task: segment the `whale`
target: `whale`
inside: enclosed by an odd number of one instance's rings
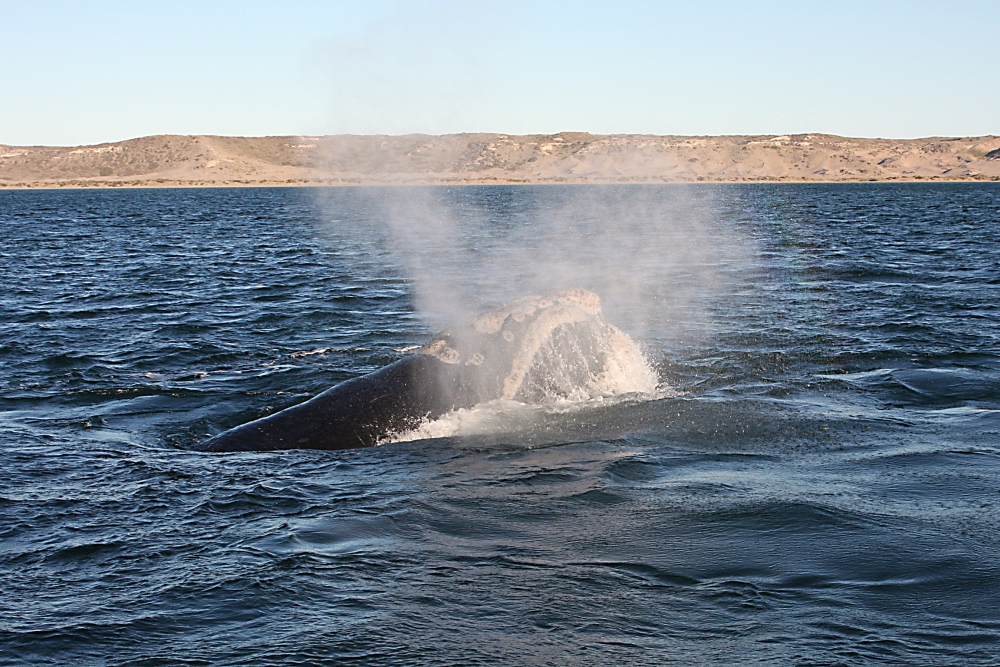
[[[546,296],[531,295],[514,300],[458,326],[433,335],[429,341],[413,353],[373,373],[344,381],[304,402],[225,431],[201,443],[196,449],[208,452],[265,451],[300,449],[337,450],[372,447],[450,412],[501,399],[531,404],[549,399],[578,400],[597,395],[651,391],[657,382],[638,345],[624,332],[603,320],[601,298],[594,292],[582,289],[568,289]]]

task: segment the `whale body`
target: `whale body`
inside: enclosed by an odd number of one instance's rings
[[[304,402],[224,432],[202,443],[197,449],[212,452],[317,449],[336,450],[374,446],[448,412],[503,398],[532,404],[546,398],[577,399],[593,395],[653,390],[656,381],[639,348],[626,334],[601,319],[601,300],[594,292],[572,288],[547,297],[529,295],[481,315],[462,325],[439,333],[416,352],[371,374],[345,381]]]

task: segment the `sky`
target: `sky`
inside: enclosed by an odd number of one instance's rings
[[[492,132],[520,134],[568,131],[694,135],[824,133],[849,136],[901,138],[1000,134],[1000,1],[812,2],[409,2],[370,0],[363,2],[212,2],[73,2],[0,0],[0,143],[12,145],[81,145],[159,134],[284,135]]]

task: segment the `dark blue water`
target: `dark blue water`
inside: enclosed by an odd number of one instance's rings
[[[487,664],[996,665],[1000,655],[1000,187],[990,184],[461,188],[420,191],[411,228],[405,207],[384,204],[398,195],[372,190],[137,190],[113,192],[0,192],[0,661],[4,664],[158,665]],[[606,314],[644,343],[665,386],[678,395],[545,412],[513,428],[348,451],[210,455],[189,451],[200,440],[396,360],[451,315],[441,303],[486,307],[544,275],[556,287],[575,264],[575,280],[605,293]],[[418,248],[426,227],[443,214],[460,252]]]

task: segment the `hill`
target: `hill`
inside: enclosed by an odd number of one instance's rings
[[[0,145],[0,188],[172,186],[555,183],[737,182],[944,181],[1000,180],[1000,136],[903,140],[847,138],[825,134],[742,136],[597,135],[567,132],[551,135],[464,134],[384,136],[339,135],[316,137],[244,137],[160,135],[92,146],[62,147]]]

